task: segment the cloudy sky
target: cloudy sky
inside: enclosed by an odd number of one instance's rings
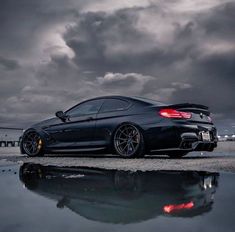
[[[84,0],[1,0],[0,9],[0,126],[25,126],[54,114],[58,110],[63,110],[84,99],[97,96],[111,94],[139,95],[170,103],[185,102],[194,102],[208,105],[213,113],[214,120],[220,125],[226,126],[231,129],[235,124],[235,26],[235,1],[223,0]]]

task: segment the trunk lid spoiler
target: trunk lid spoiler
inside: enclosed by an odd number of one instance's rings
[[[210,115],[209,108],[210,107],[205,106],[205,105],[189,103],[182,103],[178,104],[174,104],[166,106],[167,107],[176,109],[187,112],[202,113],[208,116]]]

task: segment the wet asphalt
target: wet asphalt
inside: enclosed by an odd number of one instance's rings
[[[26,162],[37,163],[44,165],[69,166],[84,167],[92,167],[109,169],[128,170],[136,171],[137,170],[145,171],[152,170],[194,170],[198,171],[231,172],[235,173],[235,142],[220,142],[217,149],[213,152],[206,152],[202,153],[198,152],[193,152],[183,158],[177,159],[171,159],[166,156],[145,156],[145,158],[137,159],[125,159],[112,155],[85,155],[81,154],[75,155],[48,155],[41,157],[30,158],[24,155],[21,155],[18,147],[0,148],[0,163],[13,162],[19,163],[21,164]]]

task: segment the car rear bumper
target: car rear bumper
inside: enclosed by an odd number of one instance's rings
[[[213,151],[214,149],[217,145],[217,138],[213,136],[212,132],[210,132],[211,137],[211,141],[203,141],[200,131],[198,134],[194,133],[183,133],[181,136],[181,142],[179,146],[180,149],[184,150],[199,151]]]
[[[180,124],[175,124],[175,125],[152,128],[147,129],[147,133],[149,143],[148,146],[150,152],[173,151],[183,151],[187,152],[194,151],[213,151],[216,146],[217,148],[217,133],[216,128],[212,125],[200,125],[184,124],[178,125]],[[210,141],[204,141],[202,137],[202,132],[209,132],[210,136]]]

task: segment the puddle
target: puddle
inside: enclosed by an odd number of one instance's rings
[[[1,208],[0,217],[0,231],[57,231],[129,231],[167,231],[171,230],[182,231],[235,231],[235,225],[234,219],[235,213],[235,199],[234,174],[190,171],[154,171],[138,172],[99,169],[93,168],[72,168],[49,166],[25,163],[21,166],[16,165],[0,166],[0,186],[1,190],[0,197]]]

